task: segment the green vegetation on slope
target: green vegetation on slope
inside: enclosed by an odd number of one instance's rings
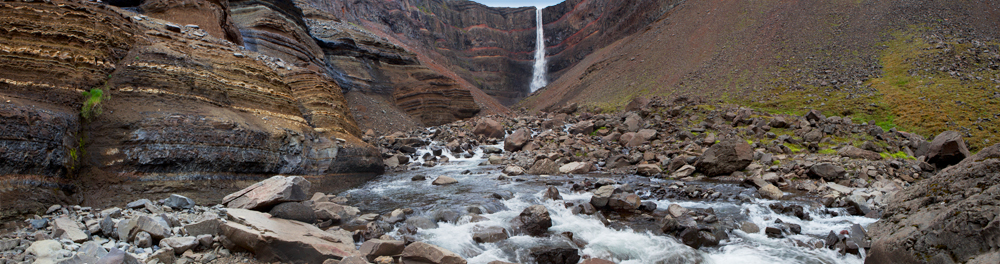
[[[1000,138],[997,133],[1000,123],[995,119],[1000,118],[1000,96],[996,96],[1000,88],[997,81],[1000,77],[998,69],[997,43],[984,43],[951,38],[943,38],[927,34],[922,29],[912,28],[908,31],[896,33],[893,39],[884,44],[887,48],[879,59],[885,70],[883,76],[869,81],[883,96],[884,103],[890,106],[896,122],[902,129],[920,134],[929,138],[943,131],[954,130],[962,132],[973,151],[997,143]]]

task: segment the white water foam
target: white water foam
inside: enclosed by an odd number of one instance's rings
[[[530,85],[530,91],[534,92],[548,84],[546,76],[546,63],[547,65],[545,48],[542,15],[542,7],[537,7],[536,16],[536,46],[535,59],[533,67],[533,74],[532,81]]]

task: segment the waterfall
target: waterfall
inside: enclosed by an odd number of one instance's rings
[[[542,17],[542,8],[537,6],[536,19],[536,25],[537,29],[536,34],[536,46],[535,59],[533,69],[533,74],[532,81],[530,85],[530,91],[534,92],[548,84],[546,76],[546,59]]]

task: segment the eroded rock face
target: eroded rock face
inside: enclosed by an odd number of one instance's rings
[[[901,191],[891,198],[881,220],[869,226],[868,235],[875,239],[865,263],[961,263],[977,257],[987,258],[989,254],[996,252],[996,244],[1000,239],[1000,218],[995,217],[1000,211],[1000,152],[1000,145],[993,145],[931,177]]]

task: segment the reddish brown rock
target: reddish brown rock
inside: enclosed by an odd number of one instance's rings
[[[406,246],[402,253],[402,263],[420,263],[443,264],[464,264],[468,262],[458,255],[443,248],[422,242],[416,242]]]
[[[479,121],[474,128],[473,133],[476,135],[480,135],[489,138],[503,138],[505,133],[502,125],[498,122],[492,119],[488,118],[484,118]]]
[[[268,208],[277,204],[285,202],[294,202],[303,201],[309,198],[307,194],[311,185],[310,182],[299,176],[275,176],[255,184],[234,193],[230,194],[223,198],[223,204],[229,208],[233,208],[257,210]]]
[[[270,262],[274,261],[289,263],[321,263],[328,259],[340,259],[360,253],[355,249],[352,241],[341,241],[341,239],[314,226],[295,221],[273,218],[264,213],[242,209],[230,209],[226,211],[230,221],[221,226],[223,235],[237,246],[254,254],[257,259]]]

